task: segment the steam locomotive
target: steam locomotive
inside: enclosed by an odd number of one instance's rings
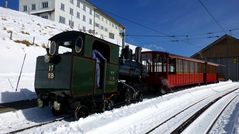
[[[148,93],[153,93],[158,92],[162,94],[166,92],[169,92],[176,87],[195,84],[200,84],[212,82],[217,82],[216,70],[218,65],[199,60],[184,57],[156,51],[141,52],[141,48],[137,47],[134,54],[132,54],[132,50],[127,46],[122,49],[120,54],[119,46],[93,36],[88,34],[77,31],[66,31],[58,34],[50,38],[50,48],[47,48],[47,55],[37,57],[35,77],[35,90],[38,97],[38,106],[40,107],[49,106],[54,115],[59,115],[66,112],[73,114],[75,118],[86,117],[91,111],[101,111],[110,110],[117,105],[125,104],[129,104],[133,102],[138,102],[143,100],[143,94]],[[62,50],[66,50],[62,54]]]

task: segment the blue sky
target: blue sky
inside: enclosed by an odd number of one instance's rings
[[[116,20],[124,25],[127,33],[126,40],[128,42],[143,47],[149,48],[154,50],[158,50],[186,56],[190,56],[225,34],[229,34],[239,39],[239,0],[199,0],[203,3],[215,20],[209,15],[198,0],[134,0],[89,0],[95,5],[111,16]],[[14,6],[17,0],[9,0],[9,6]],[[5,0],[0,0],[1,2]]]

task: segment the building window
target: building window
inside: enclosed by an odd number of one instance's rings
[[[100,27],[98,23],[95,23],[95,26],[99,28]]]
[[[48,8],[48,2],[42,2],[42,8]]]
[[[73,10],[74,9],[70,8],[70,13],[73,17]]]
[[[81,13],[77,12],[77,18],[80,18],[80,14]]]
[[[108,29],[107,28],[104,29],[107,33]]]
[[[36,10],[36,4],[32,4],[32,10]]]
[[[103,28],[105,27],[101,26],[101,30],[105,29]]]
[[[89,19],[89,24],[92,25],[92,19]]]
[[[99,19],[100,19],[99,13],[98,15],[96,12],[95,17]]]
[[[86,17],[87,16],[83,15],[83,21],[86,21]]]
[[[59,22],[65,24],[65,18],[61,16],[59,16]]]
[[[24,5],[23,7],[23,11],[26,12],[27,10],[27,5]]]
[[[77,7],[81,8],[80,7],[80,0],[77,0]]]
[[[86,11],[86,6],[87,5],[83,4],[83,10]]]
[[[48,15],[44,15],[40,17],[43,17],[41,18],[48,19]]]
[[[74,22],[70,20],[69,21],[69,25],[72,29],[74,26]]]
[[[114,34],[113,33],[109,33],[109,38],[114,39]]]
[[[83,31],[85,32],[86,31],[86,27],[84,25],[83,27]]]
[[[70,0],[70,3],[73,4],[74,4],[74,0]]]
[[[65,11],[65,6],[62,2],[61,4],[61,8],[60,9],[64,11]]]
[[[92,15],[92,10],[90,8],[89,11],[90,15]]]

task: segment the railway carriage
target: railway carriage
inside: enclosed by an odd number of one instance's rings
[[[217,82],[217,71],[216,71],[218,64],[210,63],[204,61],[186,57],[171,54],[163,52],[157,51],[148,51],[146,52],[142,52],[142,63],[146,68],[149,75],[148,76],[145,81],[147,82],[149,86],[153,88],[153,89],[160,90],[162,89],[167,91],[175,88],[178,87],[186,86],[191,85],[208,83]]]

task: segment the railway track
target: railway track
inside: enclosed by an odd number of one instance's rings
[[[230,103],[231,105],[232,101],[234,101],[239,95],[239,93],[237,94],[233,97],[232,98],[223,108],[219,113],[216,118],[213,122],[210,127],[207,131],[206,133],[212,132],[211,131],[212,129],[218,120],[220,116],[221,118],[221,116],[225,110],[229,105]]]
[[[71,121],[72,119],[72,117],[70,116],[63,116],[61,117],[60,117],[56,119],[49,121],[43,122],[39,124],[34,125],[26,127],[16,130],[9,132],[7,133],[9,134],[13,134],[25,131],[26,130],[28,130],[34,128],[40,127],[46,125],[53,124],[51,123],[59,122],[64,120]]]
[[[3,113],[13,111],[25,109],[35,107],[37,106],[37,100],[35,99],[31,100],[25,100],[13,102],[5,103],[0,104],[0,113]]]
[[[166,128],[167,124],[171,124],[168,122],[174,122],[175,117],[177,117],[184,113],[185,112],[186,114],[187,110],[194,108],[192,107],[197,107],[200,103],[204,103],[204,106],[203,106],[197,111],[185,119],[184,119],[185,121],[183,122],[177,127],[173,129],[172,128],[166,131],[175,134],[181,133],[205,111],[209,108],[214,104],[226,96],[227,96],[232,93],[239,89],[237,88],[231,91],[221,95],[213,98],[213,99],[208,102],[207,101],[213,97],[211,97],[209,96],[198,101],[182,110],[175,114],[171,116],[167,119],[157,125],[145,133],[149,134],[147,133],[163,132],[159,130],[163,129],[162,130]],[[224,110],[226,108],[235,97],[233,97],[233,99],[225,106]],[[219,118],[219,117],[223,111],[223,109],[220,114],[217,118]],[[214,126],[212,125],[210,128],[211,128]],[[216,122],[215,120],[214,124]],[[208,133],[210,131],[209,129]]]

